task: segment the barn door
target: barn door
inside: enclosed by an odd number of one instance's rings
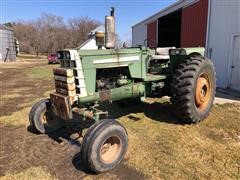
[[[157,47],[157,21],[154,21],[154,22],[147,24],[147,44],[148,46],[153,48],[156,47]]]
[[[230,58],[231,66],[230,65],[231,70],[230,79],[230,88],[234,90],[240,91],[240,34],[236,34],[238,35],[234,35],[232,39],[232,46]]]

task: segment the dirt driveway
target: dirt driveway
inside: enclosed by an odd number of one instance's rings
[[[81,163],[78,155],[81,144],[77,137],[71,136],[71,132],[63,129],[59,132],[48,135],[36,135],[28,126],[28,114],[31,104],[40,98],[47,97],[49,92],[53,89],[53,82],[50,76],[52,68],[59,65],[47,65],[45,59],[32,59],[28,57],[23,57],[20,62],[15,63],[1,64],[0,72],[1,92],[1,107],[0,112],[2,121],[0,125],[1,139],[0,175],[1,176],[12,174],[17,174],[26,170],[32,167],[40,167],[49,171],[51,177],[59,179],[81,179],[84,177],[106,179],[129,179],[129,177],[139,179],[144,178],[134,170],[122,164],[119,167],[112,171],[101,175],[94,175],[89,172],[86,173],[84,167]],[[35,73],[34,71],[41,69],[40,73]]]
[[[176,118],[173,114],[172,107],[168,102],[156,99],[154,104],[142,104],[128,108],[120,108],[115,104],[111,105],[110,113],[113,117],[118,118],[122,124],[126,126],[129,136],[129,148],[125,159],[122,164],[112,171],[99,175],[93,174],[87,171],[81,161],[78,153],[81,145],[81,140],[71,124],[64,129],[49,135],[38,135],[33,132],[29,126],[28,119],[28,114],[32,104],[42,98],[47,97],[54,88],[51,76],[51,69],[58,65],[46,65],[47,61],[43,58],[37,58],[30,56],[22,56],[20,62],[8,64],[0,64],[1,99],[0,120],[1,145],[0,158],[0,173],[1,179],[142,179],[147,178],[154,179],[158,178],[169,179],[174,179],[178,178],[187,179],[199,179],[226,178],[236,179],[240,178],[240,104],[215,105],[209,117],[205,121],[195,125],[189,125],[179,124]],[[110,106],[106,104],[106,109]]]

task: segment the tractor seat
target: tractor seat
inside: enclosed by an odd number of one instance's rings
[[[160,59],[165,60],[170,58],[169,55],[169,51],[170,49],[174,49],[177,47],[166,47],[162,48],[157,48],[156,50],[156,54],[152,56],[152,59]]]

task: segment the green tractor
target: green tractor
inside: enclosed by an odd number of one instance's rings
[[[85,50],[71,49],[58,51],[58,58],[60,61],[60,67],[53,70],[55,82],[56,92],[50,94],[50,98],[39,101],[32,107],[29,117],[31,125],[40,133],[50,133],[61,128],[67,123],[73,121],[73,113],[78,113],[81,121],[86,122],[90,120],[94,122],[85,134],[83,138],[81,150],[81,157],[86,166],[94,172],[101,173],[112,169],[122,161],[127,150],[128,144],[128,137],[125,128],[117,121],[112,119],[108,119],[108,112],[100,110],[98,107],[101,102],[116,102],[136,100],[144,102],[146,97],[155,97],[170,96],[171,102],[175,108],[176,114],[181,122],[188,123],[196,123],[206,118],[213,104],[216,84],[214,67],[211,61],[204,57],[204,48],[160,48],[152,49],[145,47],[114,49],[115,41],[114,33],[115,29],[114,22],[114,12],[112,9],[111,16],[106,16],[105,21],[105,33],[99,32],[96,33],[96,40],[99,50]]]

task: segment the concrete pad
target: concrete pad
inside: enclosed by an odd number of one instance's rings
[[[214,104],[219,104],[232,103],[239,103],[240,105],[240,100],[233,100],[224,98],[216,97],[215,96]]]
[[[229,89],[225,89],[217,88],[216,96],[214,102],[214,104],[218,104],[233,103],[239,103],[240,105],[240,92],[234,91]]]

